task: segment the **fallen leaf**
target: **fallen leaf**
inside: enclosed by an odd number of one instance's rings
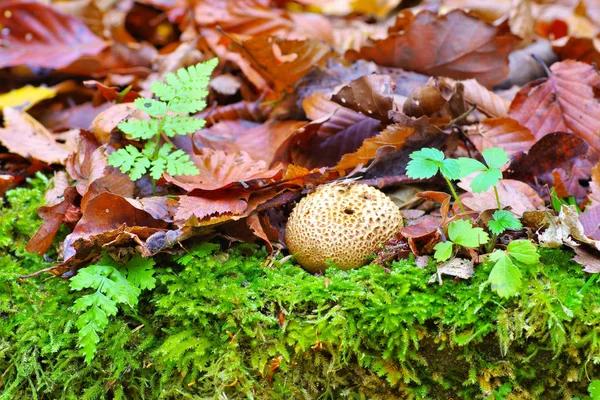
[[[332,55],[331,48],[322,42],[314,39],[298,40],[287,40],[264,36],[259,36],[243,41],[243,52],[248,54],[251,62],[262,76],[273,84],[274,89],[278,91],[291,89],[295,83],[311,69]],[[237,51],[242,51],[242,49],[233,48]]]
[[[393,107],[393,92],[395,88],[395,84],[391,77],[384,75],[366,75],[351,82],[342,88],[332,96],[331,100],[344,107],[346,107],[372,118],[386,122],[390,122],[389,112]]]
[[[504,149],[509,155],[521,151],[528,151],[536,141],[535,138],[529,129],[519,124],[519,122],[509,118],[489,118],[484,120],[476,126],[474,130],[469,130],[468,133],[469,138],[476,147],[479,152],[489,148],[498,147]]]
[[[501,33],[498,29],[459,10],[455,10],[441,17],[429,11],[423,11],[415,16],[407,26],[403,26],[401,30],[390,33],[386,39],[374,40],[372,45],[364,47],[358,52],[351,50],[345,56],[351,60],[362,59],[370,60],[382,65],[396,67],[435,76],[439,75],[459,79],[475,78],[486,87],[491,87],[501,82],[508,73],[508,54],[517,46],[518,40],[514,35]]]
[[[575,246],[571,248],[575,251],[575,254],[573,260],[578,263],[584,267],[583,271],[587,272],[591,274],[596,273],[600,273],[600,252],[594,249],[588,249],[582,246]]]
[[[594,88],[600,88],[600,76],[591,65],[573,61],[567,60],[552,65],[550,69],[552,73],[548,78],[535,81],[528,84],[519,92],[511,104],[509,113],[511,118],[515,119],[530,130],[538,140],[552,132],[572,132],[588,142],[593,149],[600,152],[600,137],[597,132],[600,128],[600,104],[594,94]]]
[[[489,117],[507,117],[510,104],[510,101],[503,98],[483,86],[474,79],[470,79],[461,81],[464,87],[464,100],[470,105],[476,105],[478,110]],[[454,87],[457,82],[449,78],[439,78],[440,85],[449,89]]]
[[[67,214],[74,206],[75,200],[78,196],[77,190],[73,187],[64,188],[62,201],[48,206],[43,206],[38,209],[38,214],[44,221],[27,244],[26,249],[29,252],[41,255],[47,252],[53,243],[54,238],[60,227],[65,220]]]
[[[0,111],[5,107],[10,107],[25,111],[41,101],[52,98],[56,95],[56,90],[53,88],[44,87],[42,86],[36,87],[29,85],[25,86],[0,95]]]
[[[3,111],[5,128],[0,128],[0,142],[12,152],[28,158],[30,157],[51,164],[63,164],[73,149],[68,148],[65,144],[58,143],[53,135],[42,125],[27,113],[7,106]]]
[[[107,43],[92,33],[81,20],[61,12],[50,6],[35,2],[9,1],[0,2],[0,27],[9,34],[2,37],[3,44],[0,53],[0,68],[24,65],[57,69],[68,65],[83,55],[95,55],[105,48]]]
[[[588,209],[579,215],[579,220],[582,224],[585,235],[596,240],[600,240],[600,206],[596,206]]]
[[[512,160],[507,169],[507,178],[520,180],[529,184],[541,194],[548,195],[548,187],[555,185],[553,171],[563,171],[561,178],[565,187],[571,188],[571,194],[585,197],[588,189],[581,186],[580,180],[589,178],[592,166],[587,142],[574,134],[559,132],[554,132],[543,137],[532,146],[526,155],[522,153],[514,154]]]
[[[201,149],[199,153],[190,157],[200,171],[200,175],[188,176],[177,176],[163,175],[167,182],[171,183],[189,192],[193,190],[214,190],[232,187],[245,188],[256,186],[263,186],[268,181],[274,181],[281,177],[283,169],[281,165],[269,169],[265,162],[252,160],[247,153],[243,152],[228,154],[222,151],[205,148]]]
[[[211,198],[194,196],[180,196],[175,218],[176,223],[180,226],[184,224],[193,216],[199,221],[213,217],[226,215],[227,216],[241,215],[248,208],[248,199],[251,193],[234,193],[220,194]]]
[[[435,274],[429,279],[428,283],[432,283],[437,280],[439,282],[439,286],[443,284],[442,275],[446,275],[456,277],[463,279],[468,279],[472,277],[474,273],[474,269],[473,262],[470,260],[459,258],[454,258],[439,265]]]

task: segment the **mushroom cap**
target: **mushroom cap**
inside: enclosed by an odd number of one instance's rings
[[[302,199],[292,211],[286,227],[286,243],[291,253],[304,268],[313,273],[325,270],[331,261],[344,270],[363,266],[378,247],[394,236],[402,226],[402,216],[397,206],[382,192],[372,187],[362,184],[322,185],[318,190]]]

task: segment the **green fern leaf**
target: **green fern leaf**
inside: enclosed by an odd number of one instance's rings
[[[156,82],[151,86],[151,91],[164,102],[171,102],[176,99],[187,100],[192,100],[206,97],[208,93],[206,90],[211,75],[218,62],[216,58],[209,61],[178,70],[177,73],[168,73],[165,77],[166,83]],[[172,111],[180,112],[173,109]]]
[[[195,113],[199,111],[204,109],[207,105],[206,101],[202,99],[196,99],[176,98],[169,102],[169,110],[176,113],[189,114]]]
[[[132,145],[129,145],[124,148],[118,150],[110,154],[108,158],[108,164],[114,167],[118,167],[122,173],[128,173],[130,177],[133,181],[140,179],[150,166],[150,161],[147,156],[139,152],[137,148]]]
[[[167,103],[155,99],[151,99],[139,97],[134,101],[134,105],[140,110],[144,112],[153,117],[158,117],[164,115],[167,111]]]
[[[152,138],[158,133],[159,129],[160,121],[156,119],[149,120],[134,120],[121,122],[118,127],[121,131],[128,135],[133,139],[139,139],[143,140]]]
[[[182,150],[178,150],[168,155],[166,158],[167,164],[167,172],[171,175],[195,175],[199,173],[199,170],[190,158],[188,154],[184,153]]]
[[[144,258],[136,254],[126,265],[127,279],[133,285],[142,290],[147,289],[153,289],[157,280],[153,277],[155,261],[151,258]]]
[[[162,157],[152,161],[150,169],[150,175],[152,179],[156,180],[160,179],[166,168],[167,160],[163,157]]]
[[[196,118],[189,116],[167,116],[169,115],[163,117],[163,130],[167,136],[172,137],[176,135],[184,135],[195,132],[201,129],[205,126],[206,121],[202,119]]]

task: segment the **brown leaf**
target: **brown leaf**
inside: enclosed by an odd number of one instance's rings
[[[512,212],[519,216],[528,211],[534,211],[544,204],[543,200],[532,187],[523,182],[509,179],[501,179],[496,186],[498,192],[502,207],[510,207]],[[485,192],[479,193],[466,193],[460,196],[460,198],[464,205],[470,209],[481,212],[491,209],[497,209],[497,204],[495,194],[493,188],[491,188]],[[457,185],[465,190],[471,190],[470,185],[471,179],[464,179]]]
[[[106,192],[100,194],[89,201],[85,211],[70,235],[68,235],[63,244],[64,253],[64,259],[67,260],[75,255],[76,251],[74,247],[74,243],[81,239],[90,240],[93,236],[102,235],[112,231],[117,230],[124,225],[130,227],[157,228],[161,229],[167,226],[165,222],[154,218],[147,212],[133,206],[126,198]]]
[[[60,227],[65,219],[68,212],[73,209],[75,200],[79,195],[74,187],[66,187],[63,192],[62,201],[48,206],[43,206],[38,209],[38,214],[44,221],[27,244],[26,249],[28,252],[42,254],[46,253],[51,246],[54,238]]]
[[[530,0],[511,0],[511,5],[508,18],[511,32],[523,39],[523,45],[527,45],[532,41],[534,34],[534,21],[532,13],[532,6]]]
[[[365,165],[371,160],[375,158],[379,149],[384,146],[389,146],[393,147],[393,151],[397,151],[403,146],[407,139],[414,131],[414,129],[403,126],[397,124],[390,125],[378,135],[364,140],[361,146],[356,152],[343,155],[341,159],[333,169],[342,170],[356,167],[360,164]]]
[[[360,52],[348,51],[345,56],[353,61],[360,58],[374,61],[378,64],[406,69],[430,75],[440,75],[458,79],[475,78],[486,87],[491,87],[501,82],[508,73],[508,56],[519,40],[513,35],[500,33],[498,29],[459,10],[455,10],[441,17],[428,11],[424,11],[416,15],[403,29],[390,33],[386,39],[373,41],[373,45],[361,48]]]
[[[491,118],[483,120],[474,131],[468,131],[469,138],[480,152],[488,148],[497,147],[504,149],[507,153],[512,154],[519,151],[527,151],[536,142],[535,138],[529,129],[524,127],[514,120],[509,118]]]
[[[37,2],[5,1],[0,4],[0,25],[4,31],[9,33],[2,38],[2,50],[0,54],[0,68],[25,65],[33,67],[38,67],[58,69],[68,65],[83,55],[96,55],[108,44],[92,33],[83,22],[78,19],[63,13],[49,6]]]
[[[287,40],[264,36],[259,36],[243,41],[243,54],[249,54],[251,62],[262,76],[273,84],[274,89],[278,91],[292,88],[294,84],[312,68],[320,63],[328,57],[332,55],[331,48],[322,42],[313,39],[301,40]]]
[[[550,69],[553,73],[546,79],[542,79],[529,83],[517,94],[510,107],[510,117],[518,121],[524,126],[530,129],[537,140],[552,132],[571,132],[586,140],[593,149],[600,152],[600,137],[597,133],[600,129],[600,104],[594,94],[594,88],[600,87],[600,76],[591,65],[573,61],[568,60],[551,65]]]
[[[176,223],[180,226],[184,224],[193,216],[198,222],[212,217],[217,217],[240,215],[248,208],[248,199],[251,194],[247,192],[239,193],[234,192],[232,193],[220,194],[211,197],[185,196],[180,196],[175,218]]]
[[[544,136],[531,147],[526,155],[522,154],[515,154],[507,170],[509,178],[523,181],[531,185],[541,194],[548,196],[547,184],[549,188],[554,185],[554,177],[552,173],[555,170],[564,170],[563,181],[564,185],[573,188],[577,188],[578,194],[570,193],[578,197],[585,196],[588,190],[581,187],[579,181],[589,178],[592,166],[589,157],[589,146],[585,140],[573,134],[557,132]]]
[[[600,206],[589,208],[581,214],[579,216],[579,220],[583,227],[585,235],[592,238],[596,240],[600,240]]]
[[[121,104],[116,104],[97,115],[93,121],[91,126],[91,130],[94,134],[99,143],[104,144],[109,142],[111,133],[115,129],[116,129],[120,122],[132,117],[135,116],[141,117],[143,114],[139,110],[134,107],[133,103],[123,103]]]
[[[282,174],[282,168],[279,164],[270,170],[264,161],[256,161],[250,158],[248,154],[244,152],[234,153],[229,154],[219,150],[205,148],[200,150],[199,154],[190,157],[200,171],[200,174],[192,176],[177,176],[175,177],[165,174],[164,177],[168,182],[176,185],[187,191],[198,190],[214,190],[232,187],[244,188],[252,186],[260,186],[265,184],[261,181],[277,180]]]
[[[471,105],[477,105],[477,109],[484,114],[490,117],[504,117],[508,116],[508,110],[510,105],[509,101],[499,96],[495,93],[487,89],[474,79],[469,79],[467,80],[460,81],[464,87],[464,98],[467,103]],[[457,83],[451,79],[443,77],[439,79],[440,85],[450,89]]]
[[[600,273],[600,251],[593,249],[589,249],[582,246],[573,246],[572,248],[575,253],[573,260],[578,263],[584,267],[583,271],[587,272],[591,274],[596,273]]]
[[[591,181],[589,182],[590,190],[589,196],[590,203],[590,207],[600,206],[600,162],[591,170]]]
[[[343,106],[375,119],[386,122],[391,121],[388,114],[393,106],[393,93],[395,88],[395,84],[391,77],[386,75],[366,75],[351,82],[347,85],[340,89],[337,93],[333,95],[331,100]]]
[[[0,128],[0,142],[11,152],[26,157],[31,157],[50,164],[56,163],[63,164],[73,149],[68,148],[65,144],[58,143],[55,138],[46,128],[24,111],[20,111],[10,107],[5,107],[3,111],[4,116],[5,128]]]

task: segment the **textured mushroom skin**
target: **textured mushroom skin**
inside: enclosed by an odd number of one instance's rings
[[[315,192],[307,196],[300,201],[291,214],[286,227],[286,243],[291,253],[304,268],[313,273],[325,270],[330,260],[343,270],[357,268],[363,266],[380,245],[395,235],[402,226],[402,216],[397,206],[381,191],[363,184],[340,184],[322,186]]]

